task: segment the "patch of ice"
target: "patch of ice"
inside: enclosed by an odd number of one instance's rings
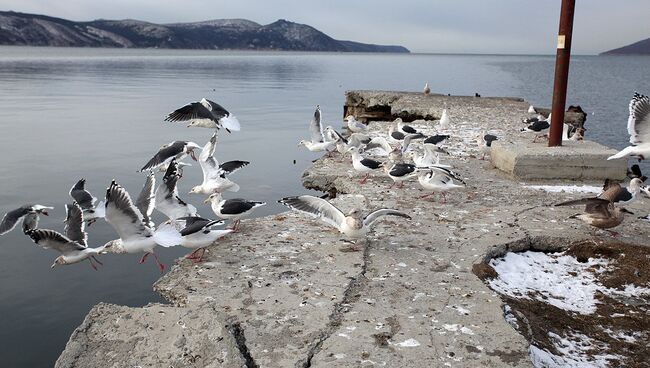
[[[420,343],[416,340],[412,338],[410,339],[408,339],[400,343],[394,344],[394,345],[402,347],[415,347],[420,346]]]
[[[526,188],[537,190],[542,190],[547,192],[556,193],[562,192],[573,193],[595,193],[597,194],[602,192],[602,187],[596,186],[585,185],[581,186],[573,185],[524,185],[525,189]]]

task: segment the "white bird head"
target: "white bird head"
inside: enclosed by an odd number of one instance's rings
[[[298,146],[305,146],[307,145],[307,141],[303,139],[304,140],[300,140],[298,144]]]
[[[216,191],[213,193],[207,198],[204,201],[205,204],[210,203],[217,202],[221,201],[222,197],[221,193],[218,191]]]
[[[356,120],[354,116],[350,115],[349,114],[346,118],[346,121],[351,122],[355,121]]]
[[[362,213],[360,209],[358,208],[354,208],[348,212],[347,216],[357,219],[359,219],[362,217]]]
[[[202,187],[200,186],[195,186],[187,193],[190,194],[196,194],[201,193],[201,191]]]

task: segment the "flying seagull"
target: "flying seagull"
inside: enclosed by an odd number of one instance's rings
[[[107,242],[104,246],[104,250],[111,253],[135,253],[144,252],[144,254],[138,263],[144,263],[148,255],[153,254],[159,269],[162,273],[165,267],[159,260],[153,251],[156,245],[167,247],[178,245],[182,241],[180,233],[170,224],[163,224],[155,231],[144,222],[143,216],[140,211],[133,203],[127,191],[113,180],[106,194],[106,214],[105,219],[114,229],[120,238]]]
[[[313,152],[317,152],[326,151],[329,155],[331,150],[336,144],[336,142],[329,140],[325,140],[325,139],[321,122],[321,111],[319,105],[317,105],[312,119],[309,127],[311,139],[309,140],[301,140],[298,145],[301,146],[305,146],[309,151]]]
[[[347,215],[330,203],[324,199],[308,195],[287,197],[277,201],[293,210],[318,218],[337,229],[343,234],[351,238],[356,239],[364,238],[379,218],[389,215],[402,217],[408,219],[412,218],[408,215],[400,211],[385,208],[374,211],[363,217],[362,209],[356,208],[351,210]]]
[[[180,177],[175,159],[172,159],[168,169],[163,178],[163,182],[158,188],[155,193],[155,209],[161,212],[171,220],[189,216],[197,216],[197,209],[192,205],[187,203],[180,198],[178,193],[177,184]]]
[[[228,234],[233,232],[234,230],[230,229],[222,230],[213,230],[212,227],[225,224],[223,220],[211,220],[199,217],[185,217],[177,220],[184,221],[185,226],[180,232],[182,238],[180,246],[194,250],[185,257],[195,263],[197,263],[201,261],[207,246],[211,245]],[[198,251],[201,251],[201,255],[197,257]]]
[[[52,268],[58,265],[68,265],[78,263],[87,259],[93,269],[97,270],[93,260],[100,265],[103,264],[94,257],[104,252],[104,247],[92,248],[87,247],[87,235],[84,229],[84,222],[82,208],[76,203],[66,205],[65,235],[53,230],[41,229],[31,229],[25,233],[37,244],[46,249],[52,249],[58,251],[61,255],[57,257],[51,267]]]
[[[97,200],[85,187],[86,179],[82,178],[70,189],[69,194],[75,201],[83,211],[84,219],[89,226],[93,224],[99,218],[104,218],[105,203],[103,201],[97,204],[95,204]]]
[[[226,176],[237,171],[241,168],[248,165],[249,161],[230,161],[219,164],[214,155],[214,151],[216,143],[216,132],[203,148],[198,160],[203,173],[203,179],[202,184],[192,188],[189,194],[199,193],[200,194],[210,194],[216,191],[231,191],[236,192],[240,189],[239,185],[228,179]]]
[[[195,161],[197,160],[194,150],[201,147],[197,144],[193,142],[183,141],[174,141],[170,143],[163,145],[155,155],[141,168],[140,172],[155,169],[162,165],[168,165],[173,158],[179,161],[188,155]]]
[[[0,235],[3,235],[14,229],[19,220],[23,217],[23,231],[24,231],[36,228],[38,223],[38,215],[43,215],[47,216],[49,215],[48,211],[54,208],[36,204],[26,204],[14,210],[7,212],[0,223]]]
[[[267,204],[264,202],[247,200],[238,198],[234,199],[223,199],[220,192],[215,192],[208,197],[203,203],[210,203],[212,211],[220,218],[225,219],[229,219],[233,220],[231,229],[237,233],[238,228],[242,218],[251,214],[257,208]]]
[[[171,122],[182,122],[189,121],[188,127],[200,127],[216,129],[225,128],[228,132],[235,131],[240,131],[240,124],[236,117],[230,113],[224,108],[218,104],[210,100],[204,98],[199,102],[192,102],[168,114],[164,120]]]
[[[650,97],[635,92],[632,100],[629,105],[629,115],[627,129],[630,136],[630,145],[614,155],[608,157],[608,160],[616,159],[630,156],[637,157],[640,161],[650,156]]]
[[[143,223],[151,228],[154,228],[154,224],[151,218],[155,205],[155,174],[151,171],[147,176],[145,182],[141,191],[136,200],[135,205],[138,210],[139,210],[143,217]]]

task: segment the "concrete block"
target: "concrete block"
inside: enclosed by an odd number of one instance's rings
[[[591,141],[576,142],[572,141],[564,141],[561,147],[547,147],[546,143],[532,143],[524,138],[508,141],[498,141],[493,143],[491,153],[491,160],[494,166],[518,179],[533,180],[561,179],[580,180],[603,180],[607,178],[620,180],[625,178],[627,167],[627,160],[617,160],[607,161],[607,157],[614,154],[616,150]]]

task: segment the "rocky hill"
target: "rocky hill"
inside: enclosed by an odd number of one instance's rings
[[[13,12],[0,12],[0,45],[95,47],[139,48],[270,50],[356,52],[393,52],[406,53],[410,51],[402,46],[387,46],[337,40],[310,26],[283,20],[266,25],[262,25],[245,19],[221,19],[190,23],[158,24],[135,20],[96,20],[85,22],[78,22],[42,15]]]
[[[633,43],[632,44],[615,49],[607,51],[602,53],[603,55],[620,54],[629,54],[646,55],[650,55],[650,38],[643,40]]]

